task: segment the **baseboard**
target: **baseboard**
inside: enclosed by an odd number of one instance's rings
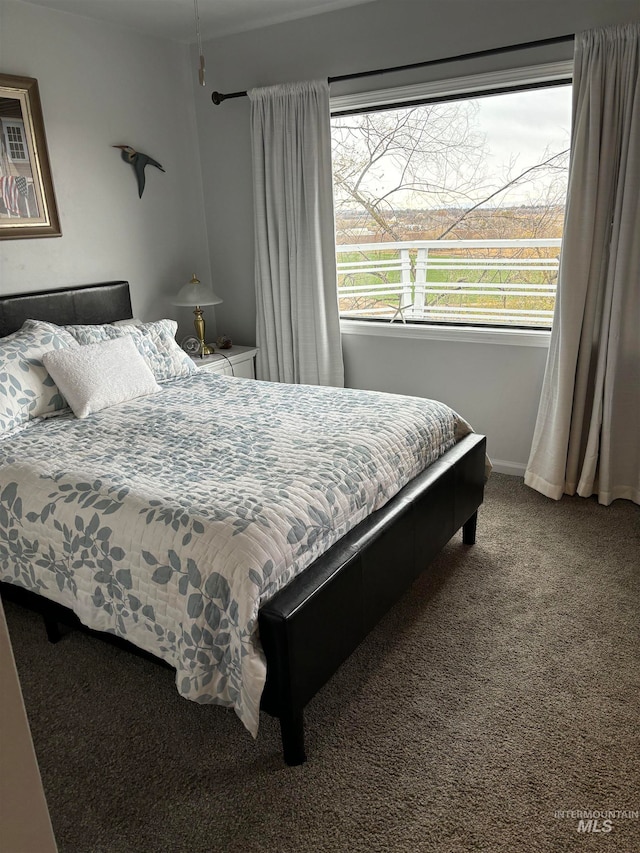
[[[526,463],[519,463],[502,460],[491,458],[491,461],[493,466],[493,470],[497,472],[514,476],[523,477],[526,469]]]

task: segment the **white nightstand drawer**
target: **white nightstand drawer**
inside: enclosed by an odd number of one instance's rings
[[[197,356],[190,356],[199,369],[222,374],[251,379],[255,379],[255,358],[257,351],[256,347],[234,346],[224,351],[218,350],[212,355],[201,358]]]

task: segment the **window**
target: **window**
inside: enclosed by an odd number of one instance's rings
[[[423,86],[332,99],[332,136],[339,300],[341,318],[391,323],[549,330],[552,320],[567,187],[571,107],[571,63],[558,64]]]
[[[2,123],[5,140],[5,146],[9,159],[13,162],[28,162],[28,153],[24,133],[24,126],[22,121],[18,120],[10,120],[4,119]]]

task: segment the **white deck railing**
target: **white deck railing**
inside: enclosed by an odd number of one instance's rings
[[[398,320],[403,322],[422,321],[537,327],[550,327],[553,315],[561,239],[550,238],[511,240],[431,240],[341,245],[337,247],[338,292],[341,316],[348,318],[368,318]]]

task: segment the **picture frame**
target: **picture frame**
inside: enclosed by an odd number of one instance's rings
[[[62,236],[47,148],[45,130],[37,79],[29,77],[0,74],[0,239],[13,239]]]

